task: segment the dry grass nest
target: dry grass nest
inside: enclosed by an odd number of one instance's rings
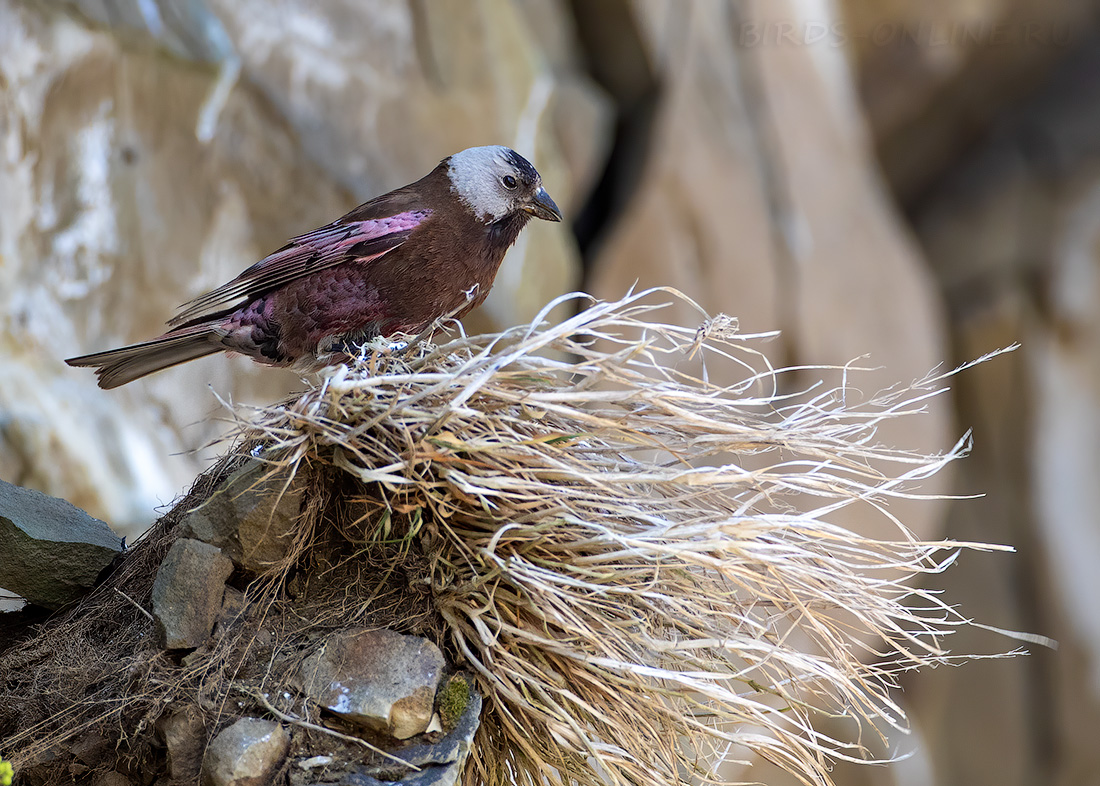
[[[840,369],[841,387],[790,392],[794,371],[772,369],[758,348],[766,336],[739,334],[734,321],[721,315],[690,328],[656,322],[655,295],[691,302],[669,289],[594,304],[556,325],[543,323],[553,304],[531,324],[497,334],[415,344],[407,353],[365,350],[354,364],[335,368],[308,392],[272,408],[237,413],[233,455],[169,514],[93,599],[2,656],[1,665],[29,676],[0,698],[0,704],[37,695],[80,697],[70,708],[17,731],[0,753],[36,755],[89,729],[134,736],[182,695],[199,695],[224,718],[249,706],[232,682],[252,680],[256,688],[281,694],[280,665],[321,629],[347,624],[385,624],[435,637],[456,665],[474,674],[487,701],[466,777],[467,784],[667,784],[722,781],[721,762],[761,755],[811,784],[828,784],[831,759],[867,759],[860,741],[829,738],[814,721],[844,715],[870,727],[905,726],[905,716],[889,694],[900,671],[951,661],[943,638],[968,620],[921,584],[921,575],[942,571],[967,544],[917,541],[887,510],[891,498],[920,496],[920,483],[966,452],[967,438],[942,455],[928,456],[876,445],[876,428],[887,419],[920,415],[928,398],[944,391],[943,374],[861,400],[847,382],[858,370]],[[292,556],[245,586],[265,610],[258,625],[180,665],[149,647],[150,622],[139,612],[180,512],[194,506],[241,456],[261,457],[274,471],[308,476],[310,491]],[[897,525],[893,540],[869,540],[842,526],[847,508],[871,505]]]

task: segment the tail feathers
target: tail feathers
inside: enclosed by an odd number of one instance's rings
[[[67,359],[65,363],[75,367],[95,367],[99,386],[105,389],[115,388],[157,371],[227,349],[220,342],[220,336],[208,325],[199,325],[164,334],[156,339],[109,351]]]

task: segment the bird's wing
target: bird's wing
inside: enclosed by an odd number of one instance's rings
[[[253,265],[230,282],[183,305],[179,314],[169,321],[169,326],[174,327],[208,316],[212,312],[234,305],[244,298],[258,295],[320,270],[353,260],[364,262],[376,260],[403,244],[411,234],[432,213],[430,209],[419,207],[385,215],[384,206],[392,206],[393,199],[384,197],[360,206],[335,222],[294,238],[282,248]]]

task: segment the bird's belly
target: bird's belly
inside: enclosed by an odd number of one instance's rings
[[[278,303],[277,314],[284,353],[295,358],[316,353],[317,346],[328,337],[356,332],[380,332],[387,328],[392,314],[391,305],[379,287],[349,265],[341,265],[320,271],[291,283],[277,293]]]
[[[441,303],[439,285],[424,280],[407,269],[403,272],[390,264],[380,268],[388,259],[365,264],[349,263],[324,270],[290,284],[278,293],[281,342],[285,353],[295,357],[305,354],[316,354],[318,347],[336,337],[351,336],[360,340],[379,335],[418,331],[447,311],[446,303]],[[446,281],[444,292],[448,293],[455,283]]]
[[[292,282],[267,296],[273,303],[273,317],[278,326],[279,354],[293,362],[316,354],[337,340],[349,339],[357,343],[375,336],[418,332],[437,318],[454,312],[457,317],[484,300],[492,281],[484,285],[464,269],[442,271],[428,260],[411,258],[398,253],[366,263],[351,262],[325,269]],[[472,300],[465,293],[472,290]]]

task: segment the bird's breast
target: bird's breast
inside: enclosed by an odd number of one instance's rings
[[[403,244],[378,259],[354,259],[300,278],[268,296],[273,301],[270,310],[280,356],[294,359],[317,354],[318,349],[344,337],[368,338],[373,335],[418,332],[438,318],[450,315],[459,317],[483,302],[489,293],[507,249],[515,240],[523,221],[487,226],[478,222],[436,222],[433,216]]]

